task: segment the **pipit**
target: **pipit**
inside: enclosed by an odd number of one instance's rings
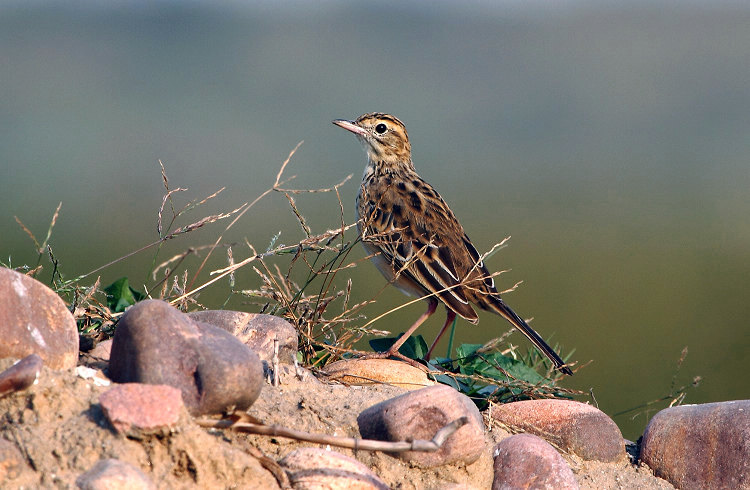
[[[382,113],[368,113],[354,120],[333,120],[334,124],[354,133],[363,146],[368,160],[356,201],[357,223],[363,245],[378,269],[389,282],[408,295],[424,298],[428,303],[427,311],[385,352],[375,355],[379,357],[397,356],[399,348],[416,329],[435,312],[440,301],[446,306],[446,321],[426,355],[428,360],[440,338],[458,315],[475,325],[479,320],[471,304],[502,316],[521,332],[563,373],[572,376],[572,371],[552,348],[518,315],[501,299],[492,277],[479,254],[454,214],[436,190],[417,174],[411,156],[411,147],[405,125],[394,116]]]

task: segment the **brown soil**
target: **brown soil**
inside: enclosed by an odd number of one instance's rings
[[[36,385],[25,391],[0,399],[0,436],[16,445],[25,461],[14,467],[6,468],[0,461],[0,485],[4,488],[75,488],[75,479],[102,458],[117,458],[137,466],[155,482],[158,488],[278,488],[276,479],[259,461],[260,452],[272,460],[278,460],[296,448],[316,445],[287,439],[203,429],[187,418],[169,437],[150,436],[138,441],[117,435],[111,428],[101,412],[97,397],[108,388],[97,385],[94,380],[84,379],[74,371],[54,371],[44,368]],[[250,415],[268,424],[276,424],[304,431],[354,437],[358,436],[356,417],[364,408],[404,392],[401,388],[385,386],[355,387],[324,384],[309,375],[300,380],[288,368],[282,378],[282,385],[276,389],[266,383],[258,400],[249,411]],[[490,488],[492,480],[491,452],[494,441],[507,437],[507,433],[494,431],[487,434],[485,455],[472,465],[448,466],[426,470],[417,468],[387,454],[331,448],[365,463],[390,486],[401,489],[446,488],[453,484],[468,488]],[[653,476],[647,467],[638,467],[625,462],[610,464],[583,461],[567,457],[583,489],[612,489],[616,488],[663,489],[674,488],[666,482]],[[8,366],[9,361],[0,361],[0,371]]]

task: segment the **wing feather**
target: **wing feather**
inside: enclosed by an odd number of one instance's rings
[[[466,288],[462,282],[471,269],[467,264],[474,265],[470,252],[460,240],[464,234],[463,229],[438,193],[428,184],[419,179],[419,185],[415,187],[416,179],[393,179],[401,184],[381,187],[380,195],[368,196],[360,213],[363,218],[363,239],[377,246],[386,260],[390,263],[395,274],[403,275],[417,284],[429,294],[434,294],[449,308],[468,320],[475,322],[477,317],[466,295]]]

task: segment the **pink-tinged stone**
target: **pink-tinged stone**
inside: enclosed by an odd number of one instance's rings
[[[230,333],[212,325],[195,321],[166,302],[157,300],[145,300],[129,308],[118,323],[112,346],[108,372],[113,381],[121,383],[129,382],[168,385],[180,389],[187,409],[193,415],[221,413],[229,409],[246,410],[259,396],[263,383],[263,367],[257,355]]]
[[[93,357],[100,359],[104,361],[109,361],[112,347],[113,339],[108,339],[98,343],[88,354]]]
[[[333,451],[329,451],[318,448],[300,448],[290,453],[279,462],[286,472],[295,490],[317,490],[321,489],[332,490],[387,490],[389,487],[365,465],[354,459]]]
[[[188,313],[189,317],[196,321],[210,324],[220,328],[232,334],[256,353],[263,362],[271,363],[274,352],[274,338],[279,344],[279,362],[290,364],[294,362],[298,348],[298,336],[295,327],[287,321],[277,316],[225,310],[205,310]]]
[[[516,402],[494,406],[491,413],[492,419],[509,428],[511,432],[525,432],[537,435],[563,450],[577,455],[586,460],[596,460],[606,462],[613,462],[625,458],[625,442],[617,425],[605,414],[593,406],[574,401],[553,399],[545,399]]]
[[[130,437],[139,438],[146,435],[156,434],[163,435],[169,434],[177,425],[184,408],[180,390],[167,385],[152,385],[133,383],[128,383],[114,386],[100,395],[99,401],[104,414],[118,433],[124,434]]]
[[[27,389],[34,384],[41,369],[43,364],[41,357],[36,354],[31,354],[18,361],[11,367],[0,373],[0,396]]]
[[[79,339],[76,322],[62,299],[53,291],[35,279],[6,268],[0,268],[0,358],[22,358],[35,353],[39,355],[48,367],[59,370],[75,367],[78,361]]]
[[[412,391],[377,404],[363,411],[357,418],[360,432],[364,438],[388,441],[404,441],[417,439],[431,440],[438,430],[462,416],[466,416],[469,422],[450,436],[437,452],[407,451],[393,455],[422,467],[431,467],[458,462],[470,464],[478,460],[485,448],[484,429],[481,415],[475,405],[469,398],[446,385],[437,385]]]
[[[667,480],[678,488],[717,489],[750,489],[750,400],[733,401],[672,407],[658,412],[649,422],[641,442],[641,461],[648,465],[656,475]]]
[[[571,469],[558,452],[548,443],[540,437],[529,434],[517,434],[504,439],[496,445],[493,453],[494,459],[494,471],[493,490],[505,490],[530,488],[539,489],[578,489],[579,485]]]
[[[107,459],[99,461],[88,471],[78,477],[76,481],[76,486],[82,490],[152,490],[156,488],[153,482],[138,468],[128,463],[115,459]]]

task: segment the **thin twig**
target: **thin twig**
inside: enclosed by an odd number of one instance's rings
[[[223,233],[218,236],[208,253],[198,268],[196,273],[187,287],[185,295],[191,295],[208,285],[223,277],[223,275],[193,290],[193,286],[198,276],[198,272],[202,270],[214,250],[222,240],[225,233],[250,209],[258,202],[276,189],[280,184],[281,177],[287,164],[288,164],[292,157],[304,141],[300,141],[289,154],[287,158],[282,164],[272,188],[267,189],[253,200],[252,202],[243,204],[238,210],[240,210],[236,217],[228,224]]]
[[[221,420],[197,419],[196,423],[203,427],[222,429],[230,428],[241,432],[278,437],[283,437],[300,441],[324,444],[356,450],[395,452],[415,451],[432,452],[439,450],[446,440],[455,432],[470,421],[467,416],[462,416],[439,429],[431,440],[418,440],[393,442],[365,439],[332,436],[325,434],[317,434],[291,429],[276,425],[266,425],[235,421],[226,419]]]
[[[278,255],[282,252],[298,249],[299,244],[288,246],[282,246],[265,253],[253,255],[231,266],[213,271],[209,275],[219,274],[214,278],[194,289],[190,290],[180,297],[171,301],[172,304],[180,301],[186,297],[194,294],[219,280],[228,275],[252,262],[271,256]],[[342,232],[341,229],[327,231],[327,232],[305,241],[308,242],[319,242],[325,240]],[[353,224],[346,227],[346,230],[357,225]]]

